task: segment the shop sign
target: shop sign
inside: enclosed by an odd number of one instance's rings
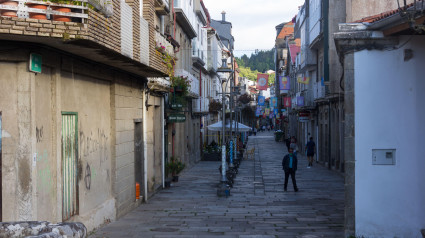
[[[299,121],[302,122],[309,122],[310,120],[310,113],[308,112],[299,112]]]
[[[168,122],[173,123],[178,123],[185,122],[186,120],[186,116],[183,114],[170,114],[168,117]]]

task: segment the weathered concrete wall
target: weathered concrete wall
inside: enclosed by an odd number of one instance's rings
[[[134,160],[134,119],[142,117],[143,100],[142,102],[143,80],[97,65],[83,62],[47,49],[40,49],[39,53],[43,56],[43,70],[41,74],[28,73],[28,57],[30,49],[22,48],[12,55],[7,53],[0,54],[0,104],[2,115],[2,174],[3,184],[2,189],[3,221],[47,220],[53,222],[62,222],[61,117],[62,112],[78,112],[78,174],[79,208],[76,215],[69,220],[83,222],[90,231],[106,221],[114,220],[118,210],[120,215],[124,214],[136,205],[135,199]]]
[[[32,93],[34,85],[34,77],[27,73],[26,74],[27,64],[20,62],[8,62],[0,61],[0,107],[2,111],[2,138],[2,183],[8,186],[2,186],[2,216],[4,221],[23,220],[29,220],[33,218],[32,179],[33,171],[31,163],[33,148],[31,128],[33,122],[32,117],[33,110],[31,110],[32,98]]]
[[[113,112],[113,117],[116,136],[114,144],[114,151],[116,159],[115,165],[116,167],[116,172],[114,178],[116,180],[115,185],[115,193],[117,200],[117,216],[119,217],[127,213],[137,205],[135,194],[135,148],[134,150],[135,119],[142,119],[143,107],[143,85],[141,81],[136,79],[128,80],[124,80],[117,75],[115,83],[112,85],[111,94],[113,98],[112,103],[114,109]]]
[[[147,136],[146,140],[147,144],[147,170],[148,188],[148,192],[150,195],[154,193],[157,188],[162,185],[162,141],[163,140],[162,133],[161,112],[162,108],[161,103],[162,98],[156,96],[150,95],[148,104],[149,106],[147,112],[147,125],[146,130]]]

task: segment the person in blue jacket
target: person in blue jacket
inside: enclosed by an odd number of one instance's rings
[[[285,173],[284,191],[287,191],[287,187],[288,181],[289,176],[291,176],[292,181],[295,193],[299,191],[297,186],[296,183],[295,174],[297,169],[297,165],[298,161],[297,160],[297,156],[293,153],[293,149],[291,148],[289,148],[289,154],[285,155],[282,161],[282,167]]]

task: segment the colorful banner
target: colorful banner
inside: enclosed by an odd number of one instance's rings
[[[311,77],[298,77],[297,80],[298,83],[307,84],[309,84],[310,78]]]
[[[291,97],[284,97],[284,106],[287,107],[291,107]]]
[[[279,114],[279,110],[278,109],[274,109],[273,112],[275,115]]]
[[[256,115],[258,118],[261,114],[261,107],[257,107],[256,111]]]
[[[300,107],[304,106],[304,97],[302,96],[298,96],[297,99],[297,106]]]
[[[324,79],[324,77],[322,77],[321,80],[321,86],[325,86]]]
[[[269,116],[270,119],[273,119],[274,118],[274,114],[272,112]]]
[[[266,108],[265,111],[265,115],[270,115],[270,108]]]
[[[258,105],[263,106],[265,105],[265,96],[258,96]]]
[[[280,90],[289,90],[290,88],[290,79],[289,77],[281,76],[279,77],[280,83]]]
[[[257,89],[260,90],[267,90],[268,86],[268,79],[269,75],[267,74],[257,74]]]
[[[270,106],[273,107],[277,107],[277,97],[271,97],[270,100]]]

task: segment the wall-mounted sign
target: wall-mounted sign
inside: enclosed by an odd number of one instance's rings
[[[168,117],[168,122],[173,123],[178,123],[185,122],[186,120],[186,116],[183,114],[170,114]]]
[[[310,113],[308,112],[299,112],[299,121],[302,122],[309,122],[310,120]]]
[[[32,53],[30,55],[29,71],[37,73],[41,73],[42,69],[42,56],[40,54]]]
[[[174,109],[182,109],[183,107],[183,105],[181,104],[171,104],[171,108]]]

